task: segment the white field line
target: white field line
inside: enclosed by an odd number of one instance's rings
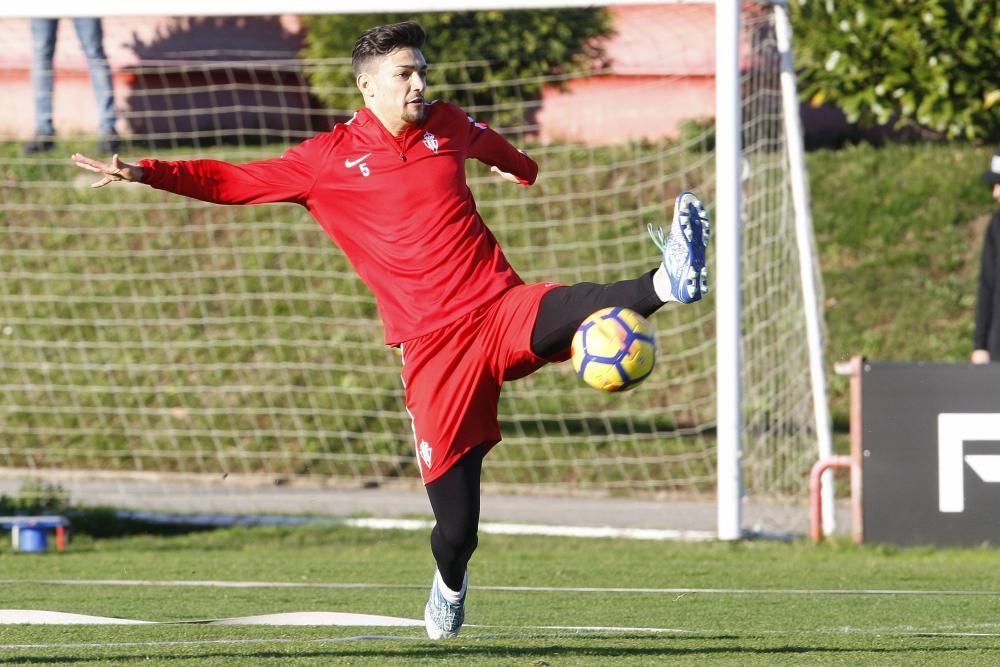
[[[145,520],[168,525],[192,525],[222,527],[238,525],[332,525],[379,530],[430,531],[435,525],[434,520],[379,518],[324,518],[293,516],[246,516],[222,514],[179,515],[156,512],[127,512],[118,512],[119,516]],[[479,531],[486,534],[583,538],[604,538],[655,541],[711,541],[717,538],[715,531],[642,528],[624,528],[609,526],[580,526],[525,523],[486,522],[479,524]]]
[[[194,621],[157,621],[136,620],[117,617],[104,617],[38,610],[0,610],[0,624],[37,625],[106,625],[110,624],[127,625],[220,625],[233,626],[237,625],[298,626],[385,627],[424,627],[424,620],[337,612],[293,612],[243,617],[198,620]],[[601,626],[518,626],[468,625],[467,628],[510,630],[557,630],[575,633],[686,633],[690,630],[667,628]]]
[[[477,590],[537,592],[602,593],[645,594],[704,594],[737,595],[852,595],[891,596],[895,595],[908,596],[997,596],[998,592],[986,591],[922,590],[890,589],[789,589],[767,588],[758,589],[742,588],[626,588],[600,587],[540,587],[518,586],[474,586]]]
[[[84,643],[7,644],[0,644],[0,649],[71,649],[94,648],[131,648],[212,645],[265,644],[316,643],[339,642],[370,640],[413,640],[413,637],[397,636],[364,635],[338,638],[306,639],[275,638],[267,639],[229,639],[207,640],[167,641],[133,642]]]
[[[942,637],[1000,637],[1000,633],[963,632],[912,632],[910,633],[903,633],[913,636]]]
[[[808,595],[961,596],[1000,596],[1000,592],[980,590],[851,589],[730,588],[651,588],[595,587],[521,586],[485,585],[473,587],[481,591],[526,592],[648,594],[778,595]],[[25,584],[95,586],[248,588],[329,589],[421,589],[428,587],[423,584],[382,584],[378,583],[290,582],[190,580],[47,579],[0,579],[0,585]]]
[[[711,541],[717,538],[715,531],[628,528],[577,526],[515,523],[497,523],[488,522],[479,524],[480,533],[510,535],[532,535],[589,538],[611,538],[645,540]],[[372,518],[352,518],[336,522],[345,526],[373,529],[428,530],[434,528],[435,522],[431,520]]]
[[[527,629],[558,630],[582,633],[657,633],[689,633],[693,630],[672,628],[628,627],[600,626],[523,626],[517,627],[501,626],[479,625],[470,625],[466,627],[475,628],[511,629],[522,630]]]
[[[842,626],[818,629],[817,631],[839,634],[846,634],[857,633],[862,634],[882,632],[892,634],[917,635],[935,633],[947,634],[951,633],[966,634],[964,633],[981,634],[985,636],[992,636],[999,633],[984,632],[988,629],[995,629],[1000,628],[1000,623],[964,623],[960,624],[946,623],[944,624],[936,624],[933,630],[922,630],[912,625],[876,627],[864,627]]]
[[[226,618],[165,621],[136,620],[118,617],[107,617],[41,610],[11,609],[13,610],[0,610],[0,625],[17,624],[46,625],[96,625],[115,624],[119,625],[152,624],[247,625],[306,626],[398,627],[424,627],[423,620],[378,615],[335,612],[293,612]]]
[[[951,630],[916,630],[911,625],[904,628],[846,628],[822,631],[817,630],[811,632],[825,632],[831,634],[847,634],[888,636],[927,637],[1000,637],[1000,632],[965,631]],[[775,632],[763,631],[767,634],[785,634],[785,632]]]

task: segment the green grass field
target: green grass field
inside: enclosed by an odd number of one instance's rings
[[[484,536],[474,562],[466,628],[457,640],[431,643],[420,628],[363,627],[211,626],[178,622],[294,611],[336,611],[419,619],[433,567],[425,534],[314,526],[289,528],[240,528],[167,537],[143,536],[104,540],[76,539],[64,553],[26,554],[0,550],[5,608],[59,611],[175,623],[143,626],[0,625],[0,664],[144,664],[257,665],[426,663],[528,665],[670,664],[949,665],[996,664],[1000,657],[1000,553],[990,549],[904,549],[854,546],[840,541],[817,546],[802,542],[682,543]],[[222,587],[209,582],[285,582],[286,587]],[[160,582],[156,585],[101,583],[97,580]]]

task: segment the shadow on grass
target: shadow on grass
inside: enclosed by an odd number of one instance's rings
[[[369,658],[387,660],[392,659],[459,660],[467,664],[490,660],[513,661],[537,660],[536,664],[546,664],[543,659],[557,656],[561,661],[698,656],[733,656],[755,661],[755,656],[766,662],[769,656],[798,655],[842,655],[851,660],[869,656],[874,659],[889,659],[911,653],[924,655],[975,652],[981,659],[983,651],[1000,652],[1000,646],[939,645],[904,645],[892,647],[779,644],[771,646],[748,646],[750,638],[730,635],[650,637],[646,635],[616,635],[612,637],[576,637],[525,646],[478,645],[458,640],[435,642],[404,637],[363,636],[310,640],[276,640],[289,645],[288,652],[271,648],[249,652],[215,650],[209,653],[181,655],[151,654],[148,649],[224,643],[228,640],[163,641],[135,643],[134,647],[145,649],[144,659],[183,661],[227,660],[244,661],[282,660],[284,665],[299,659],[308,660]],[[85,661],[128,661],[136,658],[136,654],[125,652],[98,655],[78,652],[73,655],[57,656],[38,656],[22,655],[0,658],[0,664],[68,664]],[[307,651],[293,650],[292,644],[340,644],[327,650],[313,648]],[[377,647],[365,645],[374,641],[399,642],[414,642],[406,647]],[[233,644],[268,643],[272,640],[236,639]],[[109,644],[104,647],[98,644],[92,648],[125,648],[120,644]],[[508,641],[539,641],[543,638],[512,638]],[[606,645],[613,640],[618,645]],[[46,650],[61,650],[55,646]],[[69,644],[68,649],[80,648]],[[913,637],[895,639],[919,639]]]
[[[193,523],[155,521],[121,515],[117,510],[106,508],[72,509],[64,513],[70,519],[73,533],[86,535],[96,539],[108,539],[142,535],[167,537],[214,530],[223,526],[208,525]]]

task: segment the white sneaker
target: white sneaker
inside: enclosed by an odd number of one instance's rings
[[[468,583],[468,571],[463,580],[461,599],[456,603],[450,602],[439,588],[444,585],[437,570],[433,579],[428,601],[425,607],[425,626],[429,639],[451,638],[457,636],[464,622],[464,607]]]
[[[662,253],[663,264],[670,281],[670,292],[674,300],[683,303],[690,303],[700,300],[708,291],[708,271],[706,267],[706,251],[710,237],[710,227],[707,213],[702,202],[693,193],[685,192],[676,197],[674,214],[669,234],[665,235],[661,227],[654,230],[653,224],[648,224],[648,231],[653,241]]]

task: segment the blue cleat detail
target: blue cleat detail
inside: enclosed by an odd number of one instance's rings
[[[706,263],[706,252],[710,237],[710,226],[708,216],[703,203],[691,192],[683,192],[676,198],[674,214],[669,234],[664,234],[662,227],[655,228],[649,223],[648,230],[653,241],[662,253],[663,263],[670,280],[672,298],[681,303],[690,303],[700,300],[709,290]]]
[[[458,603],[449,602],[439,590],[440,576],[435,572],[428,601],[425,607],[425,626],[429,638],[434,639],[451,638],[457,636],[464,622],[464,616],[465,592]],[[468,572],[463,582],[463,591],[467,591],[468,583]]]

